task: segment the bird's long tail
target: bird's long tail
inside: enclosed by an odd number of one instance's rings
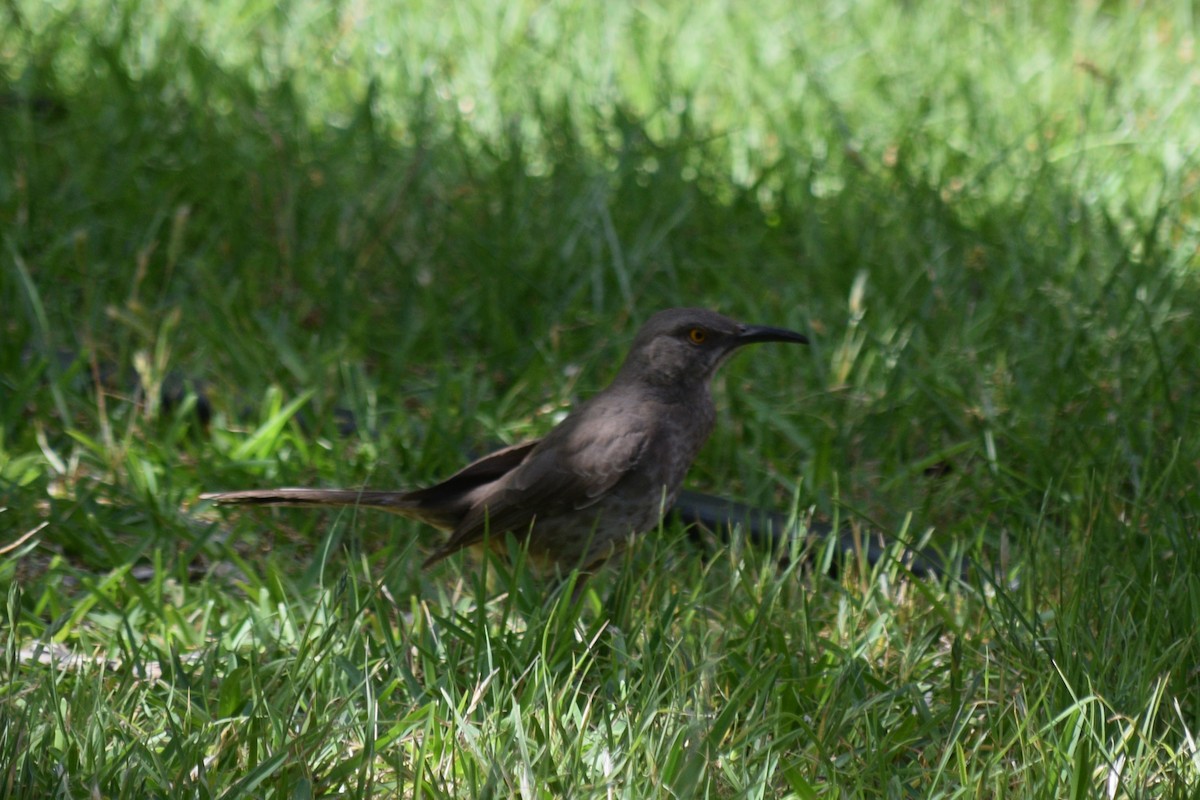
[[[320,506],[349,506],[375,508],[403,514],[412,512],[417,504],[403,491],[390,491],[339,489],[282,488],[278,489],[250,490],[208,493],[200,495],[200,499],[211,501],[219,505],[261,505],[303,507]]]

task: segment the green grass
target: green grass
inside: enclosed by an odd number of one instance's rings
[[[0,797],[1190,797],[1199,781],[1200,453],[1200,279],[1200,77],[1190,3],[991,4],[583,3],[342,4],[9,2],[0,13],[0,627]],[[720,425],[692,472],[689,485],[762,505],[815,510],[967,559],[969,580],[914,581],[896,561],[843,570],[839,579],[782,568],[735,537],[698,544],[670,526],[592,582],[578,603],[520,569],[455,559],[421,572],[437,533],[378,513],[218,512],[195,500],[203,490],[286,484],[411,486],[445,475],[473,451],[542,434],[567,407],[608,381],[639,323],[660,307],[695,304],[813,334],[807,352],[763,346],[729,364],[716,382]],[[197,389],[211,406],[211,424],[197,422]]]

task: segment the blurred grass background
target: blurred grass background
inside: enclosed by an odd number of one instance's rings
[[[662,765],[662,796],[1061,796],[1181,796],[1196,774],[1197,552],[1197,277],[1200,91],[1191,3],[962,4],[846,3],[469,3],[7,2],[0,32],[0,524],[8,634],[0,778],[16,794],[170,794],[187,782],[200,794],[653,795],[646,765]],[[808,583],[733,549],[707,560],[678,540],[599,582],[581,623],[520,577],[498,607],[458,563],[421,576],[415,566],[434,533],[377,515],[214,514],[193,504],[199,491],[269,484],[408,486],[432,480],[488,446],[538,435],[611,376],[638,324],[657,309],[704,304],[747,321],[806,329],[815,341],[807,353],[758,347],[717,378],[721,424],[692,472],[691,486],[784,509],[794,504],[965,553],[981,567],[971,585],[904,588],[877,571]],[[79,672],[31,664],[38,642],[105,659]],[[281,703],[312,709],[339,698],[336,713],[313,713],[300,747],[276,712]],[[533,728],[568,716],[611,763]],[[472,751],[463,697],[493,741],[529,746]],[[495,668],[520,676],[531,663],[546,666],[544,682],[474,681]],[[172,688],[212,697],[175,708]],[[559,636],[591,647],[537,649]],[[28,757],[52,746],[63,768]],[[158,683],[143,678],[149,662],[170,673]],[[381,715],[399,727],[374,739]]]

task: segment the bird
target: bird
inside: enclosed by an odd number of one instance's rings
[[[677,497],[686,474],[715,425],[716,411],[709,384],[715,372],[733,353],[748,344],[770,342],[809,344],[805,334],[781,328],[744,324],[705,308],[673,308],[654,313],[639,329],[625,359],[609,385],[578,406],[543,438],[505,447],[472,462],[440,483],[413,490],[286,488],[215,492],[200,497],[219,505],[314,506],[352,506],[390,511],[449,532],[448,538],[423,562],[426,568],[463,549],[486,544],[498,551],[506,552],[505,533],[521,539],[529,562],[538,571],[589,573],[626,548],[635,537],[656,528]]]

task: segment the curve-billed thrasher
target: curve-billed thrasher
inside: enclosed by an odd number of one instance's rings
[[[661,311],[644,323],[613,383],[572,412],[543,439],[507,447],[475,461],[441,483],[414,491],[384,491],[292,488],[211,493],[200,496],[220,504],[355,506],[377,508],[407,516],[450,532],[450,538],[424,562],[426,567],[461,549],[485,541],[502,544],[505,532],[526,538],[530,558],[539,568],[592,568],[621,550],[632,536],[654,528],[675,499],[685,474],[716,423],[709,378],[734,350],[746,344],[769,341],[807,343],[806,337],[790,330],[744,325],[709,310],[686,308]]]

